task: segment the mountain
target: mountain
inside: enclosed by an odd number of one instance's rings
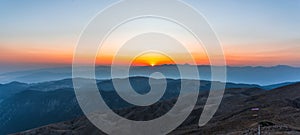
[[[18,82],[10,82],[12,83],[5,84],[1,84],[0,87],[0,100],[1,100],[8,97],[13,94],[20,92],[28,88],[29,86],[27,84]]]
[[[82,115],[81,110],[77,103],[74,93],[70,90],[59,90],[47,92],[35,91],[27,90],[20,93],[14,95],[6,99],[0,103],[0,122],[1,120],[0,127],[0,134],[5,134],[40,126],[46,123],[50,123],[57,122],[74,118]]]
[[[0,89],[0,93],[4,93],[6,91],[11,91],[0,103],[0,134],[4,134],[11,133],[33,128],[44,125],[56,122],[72,119],[82,115],[82,113],[77,103],[72,84],[72,79],[63,79],[63,80],[29,84],[14,82],[0,85],[0,87],[7,89]],[[111,80],[98,80],[97,84],[100,90],[101,95],[109,106],[114,109],[122,109],[134,106],[126,102],[117,94]],[[180,90],[181,80],[175,79],[167,79],[167,88],[161,100],[159,101],[165,101],[178,97]],[[132,86],[139,94],[147,93],[150,89],[148,82],[150,78],[144,77],[130,77],[129,79]],[[258,88],[261,86],[255,85],[227,83],[226,88],[243,88],[247,89],[254,88]],[[205,94],[210,88],[211,82],[207,81],[200,81],[200,93]],[[188,80],[187,83],[191,82],[196,80]],[[218,83],[222,82],[215,82]]]
[[[296,82],[300,79],[295,75],[300,73],[300,68],[293,67],[280,65],[279,66],[269,67],[260,67],[262,66],[254,67],[249,67],[251,66],[243,67],[228,67],[227,70],[227,81],[230,82],[235,82],[251,84],[268,85],[276,84],[286,82]]]
[[[252,67],[248,66],[242,67],[237,67],[227,66],[227,82],[240,83],[251,84],[264,85],[268,85],[277,84],[285,82],[296,82],[300,81],[300,68],[280,65],[279,66],[267,67]],[[8,83],[14,81],[29,83],[33,83],[58,80],[69,78],[72,78],[72,67],[65,67],[63,68],[54,68],[35,70],[8,73],[0,74],[0,83]],[[130,67],[130,77],[137,76],[143,76],[148,77],[151,73],[156,72],[160,72],[164,74],[167,78],[176,79],[180,78],[179,74],[178,69],[175,65],[161,65],[153,67],[146,66],[140,67]],[[95,70],[96,78],[102,80],[111,79],[110,75],[111,71],[110,67],[106,66],[97,66]],[[211,80],[210,66],[200,65],[202,66],[197,66],[201,80]],[[190,65],[179,65],[186,68],[190,68]],[[124,70],[124,68],[120,66],[119,70]],[[196,79],[194,78],[182,78],[185,79]],[[82,72],[86,72],[83,67]],[[124,76],[120,76],[119,78],[124,78]],[[215,68],[221,68],[220,66]],[[219,81],[218,79],[213,81]]]
[[[73,88],[73,84],[72,79],[62,79],[62,80],[33,83],[23,83],[14,81],[14,82],[9,83],[0,85],[0,101],[14,94],[25,90],[46,91],[51,91],[59,89],[69,89]],[[140,90],[139,92],[144,93],[147,91],[142,92],[144,90],[146,90],[144,86],[148,86],[147,90],[148,89],[150,88],[148,84],[148,78],[146,77],[131,77],[132,84],[138,84],[133,88]],[[114,90],[111,79],[107,80],[97,80],[98,86],[101,89],[105,91],[110,91]],[[255,87],[260,87],[262,86],[256,85],[243,84],[227,83],[226,86],[228,88],[234,88]],[[201,81],[201,90],[209,90],[210,88],[210,82],[208,81],[203,81],[205,80]],[[173,80],[173,84],[180,82],[180,80],[168,79],[167,80],[171,83]],[[139,85],[138,85],[139,80],[140,81],[144,82],[144,85]],[[271,88],[276,88],[277,85],[275,85]],[[267,88],[271,87],[271,86],[267,87],[265,88]],[[281,86],[283,85],[279,85],[277,86]],[[82,80],[84,80],[83,77]],[[137,88],[140,87],[141,86],[141,88]],[[81,78],[76,78],[79,79]]]
[[[285,83],[274,84],[265,86],[262,86],[265,90],[269,90],[277,88],[282,87],[293,84],[298,83],[296,82],[283,82]]]
[[[300,134],[300,91],[300,83],[297,83],[267,91],[257,88],[247,88],[239,89],[241,88],[227,89],[222,102],[216,114],[209,122],[209,123],[202,127],[198,127],[197,124],[199,118],[199,114],[201,114],[207,93],[202,93],[203,95],[199,97],[198,103],[190,115],[180,127],[169,134],[173,135],[195,134],[230,134],[234,135],[243,134],[257,134],[257,127],[259,123],[261,127],[261,134]],[[18,133],[15,135],[46,134],[55,134],[59,135],[66,134],[91,134],[95,135],[104,133],[99,130],[84,117],[81,117],[73,120],[52,124],[38,128]],[[130,119],[141,120],[148,119],[149,117],[153,117],[161,115],[172,106],[177,100],[167,100],[169,101],[160,102],[143,109],[135,107],[116,111],[119,115],[125,116]],[[259,111],[251,111],[252,108],[259,108]],[[254,115],[258,113],[258,117]]]
[[[2,83],[8,83],[12,81],[17,81],[27,83],[33,83],[49,81],[59,80],[67,78],[71,78],[71,67],[67,67],[63,68],[49,68],[36,70],[22,71],[6,73],[0,75],[1,84]]]
[[[11,96],[17,93],[27,90],[45,91],[52,91],[54,90],[66,88],[66,89],[71,88],[73,88],[72,79],[65,79],[63,80],[55,81],[39,83],[30,84],[18,82],[13,82],[5,84],[1,84],[0,87],[0,99],[2,100]]]
[[[52,123],[76,118],[81,115],[83,115],[76,101],[76,98],[73,90],[72,79],[65,79],[61,80],[29,84],[14,82],[0,85],[0,93],[6,96],[0,103],[0,120],[3,124],[0,124],[0,134],[5,133],[11,133],[20,131]],[[262,86],[250,84],[244,84],[226,83],[226,92],[228,92],[224,97],[231,99],[231,102],[235,102],[238,104],[244,102],[239,100],[267,92]],[[107,104],[113,109],[119,110],[121,109],[134,107],[133,105],[126,102],[117,94],[112,84],[113,80],[109,79],[110,80],[98,80],[97,84],[101,94]],[[180,91],[181,80],[177,79],[167,79],[167,88],[160,102],[165,102],[177,97]],[[147,93],[150,89],[148,82],[150,78],[144,77],[130,77],[129,79],[132,86],[139,94]],[[210,81],[201,80],[199,89],[201,97],[206,97],[211,85]],[[231,103],[227,103],[231,106],[227,106],[223,111],[229,108],[234,109],[231,105],[235,105]],[[296,100],[291,102],[298,106],[298,101]],[[187,83],[191,82],[196,80],[188,80]],[[59,116],[53,115],[60,112]],[[204,98],[200,101],[205,101],[205,98]],[[31,121],[30,119],[33,119],[37,121]],[[218,83],[222,84],[222,82],[214,82]]]
[[[51,91],[59,89],[64,89],[73,88],[73,84],[72,79],[61,79],[63,80],[51,81],[43,82],[30,84],[30,87],[28,89],[32,90],[41,91]]]
[[[33,83],[27,84],[29,83],[13,82],[9,83],[0,85],[0,100],[2,100],[15,94],[26,90],[43,91],[53,91],[59,89],[69,89],[73,90],[73,84],[72,79],[62,79],[64,80],[50,81],[37,83]],[[77,78],[75,79],[79,79],[81,78]],[[100,81],[98,80],[97,80],[98,82]],[[84,80],[83,78],[82,80]]]

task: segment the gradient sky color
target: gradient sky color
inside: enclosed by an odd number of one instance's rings
[[[75,0],[66,0],[62,1],[58,0],[46,1],[29,0],[25,1],[11,0],[2,0],[0,6],[1,17],[0,26],[0,73],[17,70],[55,66],[64,66],[71,63],[73,55],[73,51],[77,43],[80,33],[84,27],[96,13],[116,1],[96,0],[83,1]],[[232,0],[225,1],[219,0],[206,1],[192,0],[183,0],[187,3],[191,5],[201,12],[207,19],[217,34],[224,49],[228,65],[241,66],[247,65],[254,66],[266,66],[281,65],[300,66],[300,1],[294,0],[287,1],[285,0],[246,0],[248,1]],[[199,64],[206,64],[208,63],[204,56],[200,54],[194,54]],[[107,61],[101,64],[109,64],[110,54],[104,56]],[[180,53],[177,55],[185,55]]]

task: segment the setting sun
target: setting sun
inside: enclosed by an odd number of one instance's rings
[[[157,65],[166,64],[174,64],[174,63],[169,57],[164,55],[160,53],[152,52],[148,53],[146,53],[137,57],[136,58],[133,62],[132,64],[134,65],[147,66],[151,66],[153,67]]]

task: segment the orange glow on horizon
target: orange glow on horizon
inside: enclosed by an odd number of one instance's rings
[[[152,66],[152,67],[156,65],[169,64],[174,64],[173,60],[166,56],[162,54],[156,53],[147,53],[145,54],[144,54],[135,58],[132,63],[132,65],[141,65]]]
[[[296,52],[297,48],[295,51],[271,52],[267,53],[259,52],[260,53],[252,52],[253,53],[245,51],[241,52],[236,52],[233,50],[227,51],[225,50],[226,61],[227,65],[238,66],[271,66],[281,64],[285,65],[289,65],[300,66],[292,63],[299,63],[300,56]],[[73,56],[73,52],[63,51],[57,52],[59,51],[44,50],[36,51],[26,50],[8,49],[0,47],[1,51],[0,56],[0,63],[21,63],[44,64],[51,64],[55,65],[68,64],[72,64]],[[152,53],[148,53],[138,57],[132,62],[132,65],[137,66],[154,66],[166,64],[175,64],[170,58],[161,54]],[[208,57],[204,54],[196,53],[191,53],[197,65],[210,65]],[[109,55],[102,55],[96,58],[96,65],[111,65],[112,59],[113,57]],[[178,53],[176,56],[180,63],[176,63],[178,64],[193,63],[185,59],[186,54],[182,54]],[[120,56],[120,61],[116,62],[120,65],[127,65],[126,61],[132,57],[129,56]],[[83,57],[82,62],[84,64],[89,57]]]

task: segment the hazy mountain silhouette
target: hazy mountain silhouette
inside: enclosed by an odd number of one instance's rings
[[[17,82],[10,82],[12,83],[5,84],[1,84],[0,87],[0,100],[10,96],[11,95],[22,91],[28,88],[29,86],[28,84]]]
[[[241,83],[251,84],[268,85],[277,84],[287,82],[293,82],[300,81],[300,68],[285,66],[279,65],[281,66],[267,67],[249,67],[251,66],[243,67],[235,67],[227,66],[227,78],[228,82]],[[28,83],[32,83],[50,81],[59,80],[67,78],[72,78],[72,67],[66,67],[64,68],[54,68],[35,70],[19,72],[6,73],[0,75],[0,83],[8,83],[14,81],[16,81]],[[156,72],[160,72],[164,74],[167,78],[178,79],[180,78],[178,70],[175,65],[159,65],[161,66],[149,67],[148,66],[142,67],[131,67],[130,76],[143,76],[148,77],[151,73]],[[97,66],[96,69],[96,75],[97,79],[111,79],[110,72],[110,67],[106,66]],[[210,80],[210,66],[198,66],[199,73],[202,80]],[[189,68],[191,65],[179,65]]]
[[[1,100],[14,94],[29,89],[27,90],[44,91],[51,91],[59,89],[62,89],[67,88],[65,89],[73,88],[73,84],[72,79],[62,79],[64,80],[51,81],[35,83],[29,83],[13,82],[5,84],[0,84],[0,100]],[[98,82],[98,87],[103,89],[105,91],[114,90],[111,79],[109,80],[97,80]],[[252,87],[263,87],[258,85],[243,84],[227,83],[227,87],[230,88]],[[208,90],[210,87],[210,82],[208,81],[201,81],[201,89],[204,90]],[[143,79],[145,82],[145,79],[148,80],[147,77],[130,77],[133,78],[132,81],[139,80],[138,78]],[[267,89],[271,88],[269,87],[276,88],[276,86],[284,86],[283,84],[281,85],[274,85],[266,87],[266,89]],[[171,81],[175,79],[167,79]],[[181,80],[177,80],[178,83]],[[140,85],[138,85],[134,87],[138,87]],[[132,84],[136,84],[138,83],[134,83]],[[284,84],[288,84],[290,83],[286,83]],[[175,82],[176,84],[176,79]],[[144,87],[143,85],[142,88]]]
[[[283,82],[285,83],[274,84],[270,85],[262,86],[265,90],[269,90],[277,88],[282,87],[293,84],[298,83],[296,82]]]

